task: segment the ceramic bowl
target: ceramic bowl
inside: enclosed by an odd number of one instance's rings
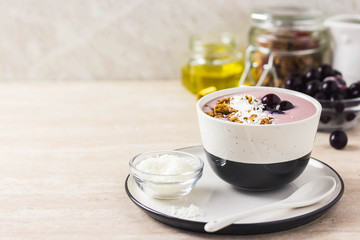
[[[278,188],[294,180],[302,173],[306,166],[311,154],[322,108],[319,102],[313,98],[305,94],[287,89],[264,87],[241,87],[218,91],[207,95],[200,99],[197,103],[197,111],[200,130],[203,146],[209,163],[214,172],[222,179],[232,185],[241,188],[251,190],[264,190]],[[304,119],[278,124],[256,125],[242,124],[212,117],[204,112],[203,107],[210,101],[220,97],[252,91],[261,91],[264,95],[270,93],[279,93],[295,96],[311,103],[314,114]]]

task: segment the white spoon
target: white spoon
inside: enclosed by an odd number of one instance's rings
[[[204,226],[205,231],[210,232],[214,232],[219,230],[230,225],[240,219],[258,214],[270,210],[299,208],[309,206],[314,204],[329,196],[335,189],[336,185],[336,182],[334,178],[329,176],[324,176],[322,177],[316,178],[310,181],[299,188],[286,199],[244,212],[235,214],[217,219],[209,222]]]

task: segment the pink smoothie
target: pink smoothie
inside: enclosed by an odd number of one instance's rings
[[[203,108],[203,112],[209,112],[211,108],[212,108],[216,105],[217,101],[226,98],[238,95],[251,95],[255,97],[260,100],[266,95],[270,93],[273,93],[280,97],[281,100],[286,100],[290,102],[294,105],[294,108],[284,111],[284,114],[275,113],[271,114],[274,119],[273,123],[278,124],[292,122],[302,120],[308,118],[316,113],[316,109],[314,105],[310,102],[303,98],[296,96],[288,94],[277,92],[264,91],[258,90],[260,91],[248,91],[235,94],[231,94],[222,96],[212,100],[205,104]]]

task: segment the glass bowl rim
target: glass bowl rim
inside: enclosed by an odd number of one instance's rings
[[[175,185],[184,185],[196,183],[202,176],[203,171],[199,171],[194,177],[183,180],[169,181],[168,182],[162,181],[157,181],[145,179],[141,179],[141,182],[140,182],[135,179],[140,179],[137,175],[135,176],[132,174],[130,174],[135,181],[142,185],[143,183],[156,185],[160,186]],[[156,175],[162,177],[165,175]]]
[[[339,102],[340,102],[344,104],[345,108],[349,107],[353,107],[359,105],[360,103],[360,97],[356,97],[358,98],[352,98],[337,100],[319,99],[318,100],[324,109],[325,108],[330,108],[334,107],[334,103],[335,104]]]
[[[157,151],[149,151],[137,154],[129,161],[129,163],[131,174],[135,172],[134,171],[145,175],[146,176],[167,177],[184,176],[184,177],[192,175],[198,172],[193,178],[197,178],[198,175],[202,173],[204,166],[204,161],[199,157],[195,155],[185,152],[177,150],[159,150]],[[188,156],[195,159],[200,163],[198,167],[191,171],[181,173],[173,174],[161,174],[151,173],[137,169],[135,165],[133,164],[135,160],[136,159],[144,155],[151,154],[156,154],[157,152],[159,156],[160,155],[167,153],[174,153]],[[162,182],[149,181],[152,182],[156,183],[160,183]],[[176,182],[168,182],[168,184],[172,184]],[[145,180],[148,181],[150,180]]]

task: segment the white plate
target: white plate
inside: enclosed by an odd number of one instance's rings
[[[128,195],[131,200],[153,218],[166,224],[179,228],[193,231],[204,232],[204,227],[205,223],[211,220],[237,212],[240,212],[261,206],[284,199],[301,186],[313,178],[321,176],[331,176],[335,179],[337,184],[335,192],[331,196],[316,204],[308,207],[290,210],[274,211],[250,217],[237,222],[216,233],[227,234],[254,234],[280,231],[297,227],[310,222],[320,217],[340,199],[344,191],[344,184],[339,174],[329,166],[322,162],[313,158],[310,159],[308,165],[301,176],[283,188],[269,191],[253,192],[238,189],[221,180],[212,170],[207,162],[202,146],[196,146],[179,149],[179,150],[194,154],[203,159],[205,164],[203,175],[191,193],[185,197],[175,200],[160,200],[154,199],[145,194],[136,184],[129,175],[125,183],[125,188]],[[181,214],[176,210],[185,208],[190,209],[190,205],[194,205],[199,212],[193,212],[187,215]]]

